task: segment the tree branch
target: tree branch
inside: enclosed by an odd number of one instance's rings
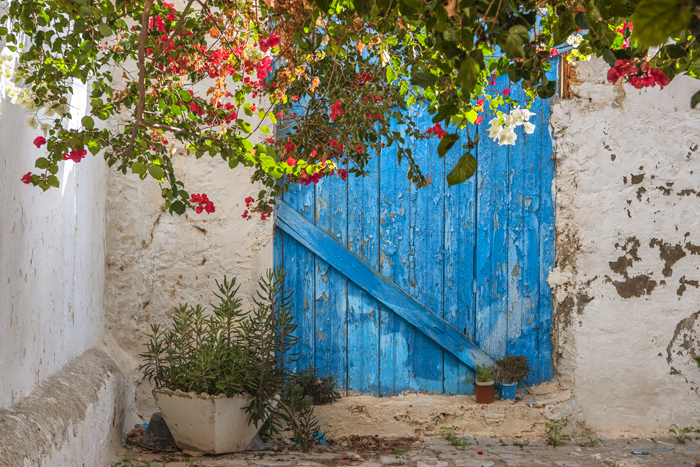
[[[139,80],[138,84],[139,100],[130,142],[124,157],[128,159],[134,147],[139,128],[142,123],[142,118],[145,105],[145,47],[149,32],[149,21],[150,13],[154,0],[145,0],[138,46],[138,56]]]
[[[196,0],[189,0],[188,4],[185,7],[181,15],[177,25],[174,31],[170,35],[167,40],[164,44],[163,48],[159,50],[157,54],[151,59],[154,64],[163,54],[168,45],[181,30],[189,10],[192,5]]]

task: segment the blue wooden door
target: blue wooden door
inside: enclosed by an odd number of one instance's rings
[[[533,107],[536,132],[528,136],[519,131],[516,146],[499,146],[488,138],[487,123],[492,116],[484,114],[484,122],[475,128],[481,138],[475,155],[479,164],[476,176],[462,184],[448,188],[445,178],[461,154],[455,149],[443,159],[437,158],[438,139],[415,142],[413,151],[424,174],[432,179],[430,186],[419,189],[409,183],[391,148],[372,158],[369,177],[348,177],[347,183],[334,176],[309,187],[296,186],[283,196],[277,210],[274,246],[275,264],[288,271],[287,287],[293,289],[299,337],[300,368],[313,364],[321,375],[332,375],[345,391],[388,396],[408,390],[452,394],[473,394],[473,386],[467,382],[474,365],[509,354],[528,356],[533,371],[526,381],[530,385],[552,379],[551,338],[552,295],[546,280],[554,262],[553,144],[549,134],[550,102],[537,100]],[[433,125],[426,110],[420,116],[426,129]],[[500,83],[491,92],[501,92],[506,84]],[[557,79],[554,66],[549,79]],[[513,93],[523,92],[511,85]]]

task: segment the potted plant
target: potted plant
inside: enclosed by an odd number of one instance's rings
[[[503,357],[495,362],[497,379],[499,383],[499,391],[501,399],[515,399],[517,382],[527,377],[530,372],[530,367],[528,359],[524,356],[509,355]]]
[[[487,404],[494,402],[494,371],[493,366],[485,365],[477,365],[475,371],[475,380],[474,384],[475,388],[475,394],[477,403]]]
[[[277,403],[277,397],[286,384],[290,360],[290,349],[298,340],[293,334],[296,328],[291,311],[291,292],[283,290],[284,273],[278,270],[269,272],[259,282],[259,288],[252,311],[243,313],[235,280],[217,283],[219,304],[211,305],[213,313],[206,314],[201,306],[180,305],[173,314],[171,328],[163,331],[155,324],[148,335],[147,350],[141,356],[146,360],[142,368],[147,378],[155,382],[154,396],[163,416],[179,448],[215,454],[240,451],[247,447]]]

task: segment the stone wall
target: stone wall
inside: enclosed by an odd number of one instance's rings
[[[700,182],[700,110],[690,110],[690,98],[700,87],[699,81],[680,76],[666,89],[635,90],[631,85],[612,85],[605,80],[607,66],[601,59],[577,65],[569,74],[572,96],[554,105],[551,124],[556,143],[556,187],[557,267],[548,279],[555,288],[555,361],[560,382],[573,388],[589,428],[608,431],[667,430],[672,422],[682,426],[696,424],[700,409],[700,371],[693,360],[698,350],[698,331],[700,327]]]

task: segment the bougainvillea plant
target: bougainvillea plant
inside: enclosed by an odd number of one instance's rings
[[[221,156],[233,170],[240,166],[254,167],[252,179],[263,187],[256,199],[246,198],[246,219],[256,211],[269,218],[276,196],[292,183],[312,184],[327,176],[363,175],[369,158],[389,146],[405,164],[408,177],[419,186],[429,183],[413,160],[409,141],[422,138],[440,138],[437,158],[458,147],[465,151],[448,177],[449,184],[462,183],[476,171],[473,139],[458,145],[457,128],[488,123],[490,137],[502,144],[516,144],[515,126],[523,126],[525,135],[534,131],[527,108],[536,97],[551,98],[557,86],[545,76],[558,52],[566,47],[569,59],[584,60],[597,54],[611,65],[608,80],[629,83],[637,88],[665,86],[678,74],[700,77],[697,35],[700,31],[699,2],[682,0],[550,0],[546,1],[478,0],[265,0],[190,0],[172,4],[157,0],[10,0],[0,32],[8,47],[0,55],[0,72],[6,81],[8,97],[30,113],[26,125],[38,131],[34,144],[45,152],[35,163],[40,172],[24,174],[21,181],[45,189],[60,184],[56,175],[61,163],[78,163],[89,153],[102,155],[111,167],[160,182],[166,209],[172,213],[215,212],[214,202],[204,194],[189,194],[173,166],[174,154]],[[70,124],[74,110],[68,99],[76,83],[87,85],[90,105],[78,128]],[[509,92],[495,93],[490,85],[501,75],[523,88],[518,101]],[[416,117],[426,107],[435,126],[420,129]],[[698,93],[691,104],[700,102]]]

